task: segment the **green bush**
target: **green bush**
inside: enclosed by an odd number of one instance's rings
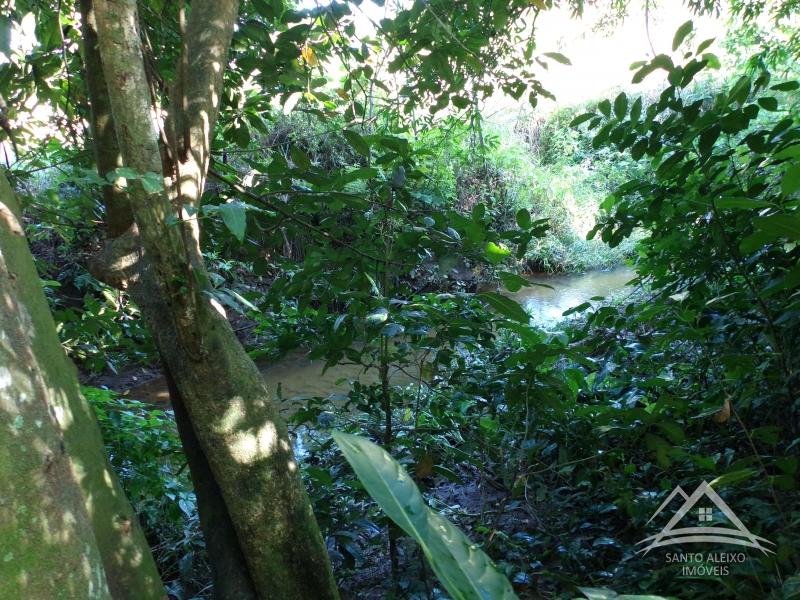
[[[162,576],[171,594],[178,598],[208,597],[210,573],[206,558],[204,543],[200,529],[195,496],[172,412],[158,409],[141,402],[124,398],[111,391],[85,386],[82,391],[97,415],[109,460],[138,516]]]

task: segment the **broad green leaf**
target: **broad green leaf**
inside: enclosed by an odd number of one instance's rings
[[[777,91],[792,91],[800,88],[800,82],[796,81],[797,80],[793,80],[773,85],[770,89]]]
[[[4,15],[0,16],[0,56],[4,56],[6,59],[10,58],[11,52],[11,38],[12,24],[11,19]]]
[[[161,174],[153,172],[145,172],[141,178],[141,184],[145,191],[149,194],[157,193],[163,190],[163,178]]]
[[[354,150],[365,157],[369,157],[370,153],[370,147],[368,142],[358,133],[352,130],[346,129],[341,132],[347,141]]]
[[[530,320],[530,316],[519,303],[503,295],[493,292],[486,292],[478,295],[478,297],[486,302],[498,313],[513,320],[528,324]]]
[[[531,226],[531,216],[529,210],[524,208],[522,208],[517,211],[516,216],[516,221],[518,226],[522,229],[529,229]]]
[[[108,172],[105,176],[107,181],[114,183],[116,179],[122,178],[129,179],[135,179],[139,178],[139,173],[132,168],[128,167],[119,167]]]
[[[589,600],[615,600],[619,598],[618,594],[612,590],[603,588],[579,587],[580,592]]]
[[[715,69],[721,69],[721,62],[717,55],[713,53],[703,53],[702,58],[708,68]]]
[[[699,44],[696,50],[696,54],[699,55],[701,54],[708,48],[713,44],[716,38],[710,38],[705,40]]]
[[[646,433],[644,437],[645,444],[655,455],[658,463],[662,468],[666,468],[670,466],[671,462],[670,456],[673,448],[667,441],[660,437],[649,433]]]
[[[543,55],[562,64],[569,65],[573,64],[567,57],[560,53],[554,52],[545,52]]]
[[[385,307],[381,307],[369,313],[366,317],[366,321],[370,323],[381,323],[385,322],[388,318],[388,311]]]
[[[528,280],[516,274],[508,272],[500,272],[498,276],[505,287],[512,293],[517,291],[523,287],[528,287],[532,285]]]
[[[495,566],[485,553],[449,521],[428,507],[416,484],[403,468],[384,450],[367,439],[334,430],[333,438],[352,467],[359,479],[371,496],[392,520],[418,543],[435,573],[446,590],[455,600],[511,600],[517,598],[508,580]]]
[[[633,123],[638,123],[642,110],[642,105],[643,105],[641,97],[637,97],[634,101],[631,108],[630,115],[630,121]]]
[[[240,242],[244,240],[246,225],[246,213],[243,205],[234,202],[219,205],[219,211],[222,217],[223,222],[230,231]]]
[[[699,138],[699,143],[698,143],[700,154],[704,156],[709,154],[720,135],[721,129],[719,125],[713,125],[702,132]]]
[[[377,169],[370,167],[362,167],[344,173],[338,177],[334,183],[334,189],[342,186],[348,183],[359,180],[370,179],[376,177],[380,173]]]
[[[794,475],[798,470],[798,457],[780,457],[775,459],[775,463],[778,468],[785,473],[790,475]]]
[[[586,310],[592,306],[590,302],[585,302],[573,307],[568,309],[562,312],[562,316],[566,317]]]
[[[474,204],[471,213],[472,220],[478,223],[482,221],[486,213],[486,205],[481,202]]]
[[[748,99],[752,86],[752,80],[747,76],[741,76],[731,89],[729,95],[730,100],[738,102],[742,104]]]
[[[672,598],[655,595],[646,594],[622,595],[618,594],[614,591],[606,588],[601,588],[579,587],[580,592],[583,593],[587,600],[672,600]]]
[[[511,254],[510,250],[502,247],[490,241],[486,244],[485,251],[487,259],[493,264],[497,264],[501,262]]]
[[[677,29],[673,39],[672,46],[672,50],[676,51],[686,38],[693,30],[693,22],[690,20],[684,23]]]
[[[570,122],[570,127],[576,127],[587,121],[591,120],[591,119],[597,115],[594,113],[584,113],[577,116]]]
[[[402,188],[405,184],[406,180],[406,173],[404,167],[401,165],[394,169],[391,179],[391,184],[393,188],[398,189]]]
[[[301,150],[296,146],[292,146],[290,150],[290,156],[297,169],[301,171],[306,171],[310,167],[311,163],[310,159],[306,153]]]
[[[760,209],[774,207],[774,204],[761,200],[756,200],[743,197],[724,197],[715,201],[715,206],[720,209]]]
[[[787,170],[781,181],[781,190],[786,195],[792,194],[800,189],[800,165],[794,165]]]
[[[758,104],[764,109],[772,112],[777,111],[779,107],[777,99],[768,95],[767,97],[762,97],[757,100]]]
[[[791,240],[796,240],[800,239],[800,216],[793,214],[781,214],[779,215],[773,215],[754,219],[754,223],[757,229],[771,235],[773,239],[785,237]]]
[[[613,105],[615,115],[618,119],[622,119],[627,113],[628,104],[628,100],[626,94],[622,91],[616,98]]]
[[[387,323],[381,330],[380,335],[386,337],[395,337],[404,333],[405,329],[402,325],[395,323]]]
[[[741,470],[727,473],[720,476],[711,481],[709,485],[714,488],[722,488],[724,487],[738,484],[750,479],[758,473],[758,471],[754,469],[743,469]]]

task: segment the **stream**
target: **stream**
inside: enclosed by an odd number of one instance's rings
[[[627,267],[619,267],[612,270],[563,275],[549,275],[537,274],[529,277],[530,281],[548,286],[534,285],[506,295],[517,301],[527,310],[538,325],[547,328],[555,326],[561,319],[564,311],[598,296],[619,297],[631,291],[624,285],[634,277],[634,271]],[[324,360],[308,360],[305,350],[298,350],[288,354],[278,362],[259,366],[273,394],[284,399],[287,410],[291,410],[292,401],[314,396],[326,397],[332,394],[347,394],[350,382],[357,380],[365,384],[376,383],[378,375],[376,368],[366,371],[356,365],[339,365],[323,373]],[[166,407],[170,401],[164,378],[159,378],[129,389],[126,395],[131,398]],[[394,383],[411,382],[412,378],[402,373],[396,372],[391,375]]]

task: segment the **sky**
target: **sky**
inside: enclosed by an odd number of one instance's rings
[[[552,63],[549,70],[539,69],[539,75],[546,88],[557,97],[555,102],[540,98],[540,111],[547,112],[559,106],[572,105],[603,97],[622,87],[629,88],[633,73],[628,67],[635,61],[652,58],[653,52],[670,54],[674,34],[680,25],[691,18],[694,24],[694,45],[709,38],[723,39],[726,19],[722,17],[699,17],[690,12],[681,0],[662,0],[649,14],[649,40],[644,8],[632,6],[629,17],[609,31],[598,31],[596,26],[602,15],[608,12],[608,2],[601,2],[601,7],[587,5],[583,18],[573,19],[568,8],[564,7],[543,12],[538,19],[536,39],[538,52],[559,52],[567,56],[573,64],[569,66]],[[391,0],[381,8],[369,0],[365,0],[353,12],[358,35],[369,35],[375,31],[372,22],[378,22],[393,12]],[[527,104],[527,96],[520,102],[499,94],[485,103],[484,110],[485,115],[506,115],[517,112]],[[665,73],[661,71],[653,74],[642,84],[642,89],[658,86],[665,80]],[[300,8],[313,8],[318,0],[300,0]],[[721,51],[718,46],[712,46],[708,51]]]
[[[632,88],[631,81],[633,73],[629,68],[631,63],[652,58],[653,54],[650,43],[657,54],[664,53],[670,55],[674,33],[682,23],[690,19],[694,22],[694,40],[688,44],[695,47],[701,41],[714,37],[721,42],[724,36],[725,18],[696,17],[678,0],[668,0],[649,15],[649,42],[644,11],[634,9],[625,21],[607,32],[594,30],[602,12],[595,7],[587,7],[583,18],[573,19],[567,9],[549,10],[540,16],[537,25],[537,50],[543,52],[560,52],[569,58],[572,65],[552,64],[547,71],[540,69],[539,74],[545,88],[556,96],[556,103],[541,98],[540,105],[545,112],[557,106],[572,105],[607,96],[621,87]],[[642,85],[644,89],[658,85],[665,80],[665,72],[659,71],[648,77]],[[514,106],[509,100],[493,99],[493,104]],[[722,52],[716,44],[708,50]]]

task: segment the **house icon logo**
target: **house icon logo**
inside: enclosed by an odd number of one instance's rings
[[[774,543],[751,533],[733,511],[705,480],[689,497],[680,486],[676,487],[649,520],[648,523],[658,516],[677,495],[685,499],[683,504],[659,533],[644,539],[636,544],[649,544],[637,552],[645,555],[655,548],[688,543],[718,543],[744,546],[760,550],[765,554],[775,552],[761,544],[775,545]],[[693,508],[704,498],[710,501],[727,519],[734,527],[720,527],[712,525],[691,527],[676,527],[685,516],[689,515]],[[698,507],[697,512],[698,523],[714,522],[714,507]]]

